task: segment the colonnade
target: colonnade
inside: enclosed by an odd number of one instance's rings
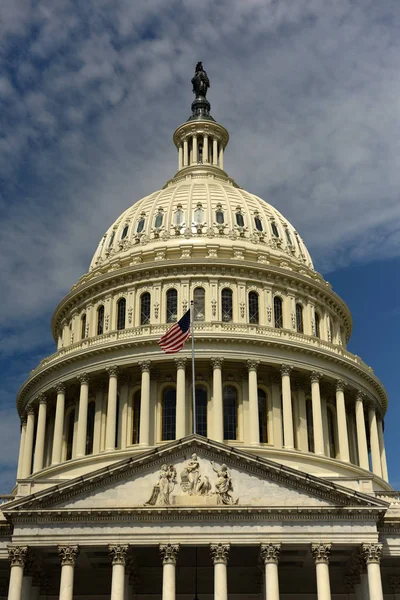
[[[375,543],[362,544],[358,551],[362,570],[365,566],[366,572],[354,586],[356,597],[365,600],[383,600],[383,593],[380,566],[383,544]],[[23,590],[25,586],[25,596],[28,600],[37,595],[32,574],[27,568],[29,549],[25,546],[9,546],[8,550],[11,565],[8,600],[23,600]],[[135,565],[134,559],[130,551],[134,548],[124,544],[110,544],[109,549],[111,564],[111,600],[128,600],[126,580]],[[282,546],[278,543],[261,543],[260,548],[260,558],[264,568],[263,597],[267,600],[279,600],[279,562]],[[315,565],[315,576],[317,600],[331,600],[329,565],[332,544],[324,542],[318,542],[310,544],[310,549]],[[216,542],[210,544],[209,548],[214,569],[214,600],[228,600],[228,585],[227,570],[230,548],[230,544]],[[181,546],[177,543],[159,544],[163,574],[162,581],[162,600],[176,600],[176,566]],[[73,600],[74,590],[74,572],[79,550],[79,545],[67,545],[57,547],[61,565],[59,600]]]
[[[201,134],[195,133],[183,139],[183,142],[178,145],[178,169],[180,170],[185,167],[198,164],[200,162],[206,164],[210,164],[214,166],[219,166],[223,171],[224,165],[223,157],[224,155],[224,148],[222,142],[215,136],[211,136],[207,134]]]
[[[327,448],[329,431],[324,417],[320,386],[323,375],[316,371],[308,372],[302,371],[300,383],[298,377],[293,377],[293,367],[288,364],[281,364],[279,372],[267,373],[270,393],[268,414],[271,419],[272,440],[267,441],[275,447],[306,452],[312,451],[317,455],[330,456]],[[346,463],[352,462],[384,479],[388,479],[383,433],[383,424],[374,404],[359,390],[351,389],[343,380],[329,381],[335,388],[335,397],[332,401],[335,417],[335,458]],[[41,394],[27,408],[22,420],[18,478],[23,479],[44,468],[44,452],[47,426],[46,413],[51,394]],[[102,451],[111,452],[117,447],[124,448],[129,444],[123,435],[116,441],[117,422],[126,429],[129,387],[124,372],[116,366],[110,366],[106,370],[108,377],[107,407],[105,413],[105,442]],[[245,427],[240,440],[251,446],[260,446],[260,414],[258,397],[260,360],[250,359],[237,364],[242,368],[247,367],[241,396],[248,404]],[[140,370],[140,403],[139,446],[148,447],[155,437],[155,442],[161,441],[151,431],[152,389],[158,378],[152,381],[150,376],[156,365],[149,360],[142,360],[136,365]],[[228,383],[224,377],[224,359],[219,357],[210,359],[211,368],[212,425],[206,435],[219,442],[224,443],[224,386]],[[176,390],[176,438],[181,439],[193,431],[188,425],[191,406],[188,396],[188,382],[186,374],[187,358],[174,358],[175,377],[169,379]],[[96,388],[96,374],[81,373],[77,378],[80,384],[77,426],[74,435],[74,458],[85,457],[88,426],[88,407],[91,384]],[[56,396],[51,449],[51,466],[63,461],[62,449],[65,432],[66,394],[67,383],[59,382],[55,388]],[[306,397],[310,398],[312,409],[311,414],[307,414]],[[313,448],[307,436],[312,429]],[[370,440],[371,466],[369,455],[367,436]],[[349,429],[349,417],[355,429]],[[353,446],[353,459],[350,452],[351,442]]]

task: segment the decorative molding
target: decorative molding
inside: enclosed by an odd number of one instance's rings
[[[66,385],[64,382],[60,382],[55,385],[55,389],[57,393],[63,393],[65,394],[66,389]]]
[[[220,563],[227,564],[230,548],[230,544],[216,543],[218,544],[210,544],[210,551],[212,559],[215,564]]]
[[[127,560],[128,549],[128,545],[114,544],[116,545],[109,545],[109,552],[111,559],[113,565],[125,565]]]
[[[328,543],[324,543],[320,542],[321,543],[311,543],[311,552],[313,556],[314,560],[316,564],[321,563],[329,563],[330,556],[332,544]]]
[[[109,378],[118,376],[118,370],[119,370],[118,366],[111,366],[106,368],[106,372],[108,373],[109,377]]]
[[[58,546],[58,552],[61,562],[61,566],[68,565],[74,566],[77,558],[79,554],[79,546],[75,545],[70,545],[68,546]]]
[[[369,544],[362,544],[361,549],[362,554],[366,564],[375,563],[379,564],[382,556],[382,552],[383,544],[377,543],[371,543]]]
[[[27,561],[28,555],[28,546],[8,546],[8,554],[11,566],[11,567],[15,566],[19,566],[24,567]]]
[[[336,381],[336,391],[340,391],[343,392],[345,389],[346,387],[346,383],[342,380],[340,379]]]
[[[270,563],[278,564],[279,560],[280,552],[281,548],[281,544],[276,544],[269,543],[265,544],[261,544],[260,550],[261,558],[265,564]]]
[[[140,361],[138,364],[142,372],[150,372],[151,366],[151,362],[150,360],[146,360],[144,361]]]
[[[290,376],[291,373],[293,369],[293,366],[291,365],[286,364],[282,364],[280,368],[281,377],[282,376]]]
[[[88,374],[84,372],[78,375],[77,378],[81,385],[84,384],[89,384],[89,381],[90,379]]]
[[[259,360],[251,359],[246,360],[248,371],[257,371],[260,362]]]
[[[174,361],[177,369],[185,369],[186,367],[187,362],[187,358],[174,358]]]
[[[322,373],[318,371],[312,371],[310,375],[310,381],[313,383],[319,383],[321,378],[322,378]]]
[[[167,564],[171,564],[176,565],[177,557],[179,550],[179,544],[173,544],[167,543],[169,544],[160,544],[159,549],[161,556],[163,565]]]
[[[211,362],[213,369],[217,369],[215,368],[221,369],[224,361],[224,358],[222,357],[214,357],[216,358],[211,358]]]
[[[47,399],[46,395],[42,393],[43,394],[39,394],[39,396],[37,398],[38,404],[41,405],[47,405]]]

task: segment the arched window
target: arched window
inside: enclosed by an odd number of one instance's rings
[[[93,453],[94,435],[95,415],[95,401],[90,401],[88,405],[87,420],[87,425],[86,448],[86,455]]]
[[[223,388],[223,410],[224,432],[224,440],[237,440],[237,391],[235,387],[230,385],[228,385]]]
[[[126,313],[126,299],[121,297],[118,301],[117,306],[117,330],[121,330],[125,329]]]
[[[237,226],[242,227],[244,227],[244,218],[241,212],[236,212],[236,222]]]
[[[184,212],[181,207],[178,207],[175,213],[174,218],[174,224],[180,226],[178,225],[182,225],[184,221]]]
[[[134,394],[133,399],[133,416],[132,439],[132,444],[138,444],[140,440],[140,419],[141,397],[141,390],[137,390]]]
[[[297,332],[302,333],[304,332],[303,319],[303,308],[301,304],[297,302],[296,307],[296,326]]]
[[[274,323],[276,328],[283,328],[283,313],[282,300],[279,296],[275,296],[274,299]]]
[[[197,287],[194,291],[193,297],[194,301],[193,303],[194,315],[194,321],[205,321],[205,290],[201,287]]]
[[[259,297],[257,292],[252,291],[248,294],[249,316],[249,323],[254,324],[258,324],[259,320]]]
[[[207,437],[207,391],[204,385],[197,385],[195,390],[196,410],[196,433],[205,437]]]
[[[263,227],[262,222],[259,216],[257,214],[254,218],[255,226],[258,231],[261,232],[263,231]]]
[[[161,228],[161,227],[163,223],[163,212],[161,211],[159,211],[155,218],[154,227],[157,229]]]
[[[222,320],[222,321],[227,322],[232,321],[233,317],[233,294],[231,289],[227,288],[222,290],[221,295]]]
[[[268,417],[267,394],[262,388],[258,388],[258,405],[259,427],[259,433],[260,443],[268,443]]]
[[[142,216],[138,222],[136,231],[137,233],[141,233],[143,231],[145,223],[145,218],[143,217]]]
[[[86,314],[83,314],[81,318],[81,339],[85,339],[86,337]]]
[[[73,442],[74,435],[75,419],[75,409],[72,409],[69,413],[67,418],[66,431],[66,445],[67,449],[66,454],[66,460],[70,460],[72,458]]]
[[[166,294],[166,323],[172,323],[177,321],[178,297],[177,290],[173,289],[169,289]]]
[[[105,312],[104,305],[102,305],[98,307],[97,314],[97,335],[102,335],[104,332],[104,318]]]
[[[121,236],[121,240],[125,239],[128,233],[129,225],[130,224],[126,224],[123,229]]]
[[[141,325],[145,325],[150,323],[151,301],[151,296],[149,292],[145,292],[141,295],[140,300],[140,315],[141,313],[140,321]]]
[[[307,430],[308,448],[309,452],[315,452],[314,439],[313,418],[312,405],[312,401],[308,398],[306,401],[306,412]]]
[[[216,218],[216,220],[217,224],[224,224],[224,214],[222,210],[217,210],[215,214]]]
[[[289,231],[286,227],[285,230],[287,242],[289,246],[293,246],[293,242]]]
[[[162,441],[170,440],[174,440],[176,437],[176,389],[171,387],[167,387],[163,392],[162,411]]]
[[[280,237],[279,232],[277,225],[275,221],[273,221],[271,222],[271,226],[272,232],[274,237],[278,238]]]
[[[315,336],[318,338],[320,338],[320,317],[318,313],[316,311],[315,314]]]
[[[194,211],[194,223],[197,224],[202,224],[204,221],[204,209],[200,206],[202,205],[198,205],[196,209]]]
[[[115,232],[114,230],[111,234],[108,245],[108,247],[109,249],[112,245],[115,237]]]
[[[333,408],[327,405],[327,417],[328,435],[329,449],[330,457],[335,458],[337,457],[336,438],[335,425],[336,421]]]

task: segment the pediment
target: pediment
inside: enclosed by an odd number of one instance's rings
[[[5,515],[29,511],[56,510],[62,513],[73,511],[135,510],[167,508],[171,509],[192,508],[219,509],[223,507],[262,509],[323,509],[347,507],[386,509],[387,504],[381,501],[259,457],[198,436],[194,435],[137,455],[63,484],[3,505]]]

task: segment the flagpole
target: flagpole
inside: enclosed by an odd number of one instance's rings
[[[191,335],[192,357],[192,400],[193,422],[193,433],[196,434],[196,408],[195,385],[195,370],[194,347],[194,302],[195,301],[191,300],[191,309],[190,313],[191,323]]]

